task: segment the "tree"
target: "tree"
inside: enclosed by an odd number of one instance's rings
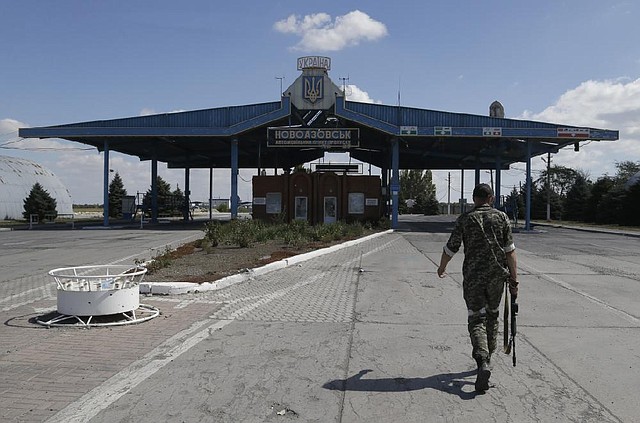
[[[400,194],[403,199],[415,199],[419,193],[427,189],[424,171],[420,170],[402,170],[400,173]]]
[[[623,210],[622,219],[622,223],[626,225],[640,226],[640,215],[637,210],[640,210],[640,182],[637,182],[628,188],[626,194]]]
[[[435,215],[439,214],[439,204],[437,200],[434,192],[430,192],[426,193],[422,192],[417,195],[417,197],[414,206],[414,211],[426,215]]]
[[[607,176],[606,192],[603,192],[596,211],[596,223],[619,224],[634,224],[637,218],[633,215],[638,211],[633,209],[636,199],[637,191],[627,186],[627,183],[632,176],[640,171],[640,162],[623,161],[616,163],[617,172],[615,177],[611,178]]]
[[[581,172],[564,166],[552,165],[548,172],[546,169],[542,171],[539,178],[535,182],[535,184],[541,187],[546,187],[547,181],[547,175],[549,175],[549,180],[552,192],[554,192],[563,199],[567,191],[573,184],[578,176],[581,175]]]
[[[616,163],[617,172],[616,177],[616,185],[611,191],[611,197],[617,200],[615,204],[616,219],[616,223],[626,225],[640,225],[640,219],[638,216],[638,207],[640,204],[640,183],[630,184],[632,177],[640,172],[640,162],[623,161]]]
[[[430,170],[404,170],[400,172],[400,193],[399,204],[406,204],[406,200],[411,199],[415,200],[412,212],[427,214],[438,214],[439,210],[438,203],[436,197],[436,192],[435,185],[432,180],[432,174]]]
[[[531,188],[531,207],[530,214],[532,219],[539,220],[546,220],[547,191],[544,187],[534,183]],[[550,194],[550,200],[551,218],[555,220],[559,220],[562,218],[563,208],[561,198],[553,189]],[[521,194],[522,198],[526,198],[526,184],[522,188]]]
[[[617,171],[615,176],[604,175],[592,183],[584,172],[560,166],[552,166],[548,172],[551,190],[550,195],[552,219],[566,218],[601,224],[615,224],[640,225],[640,216],[637,212],[640,206],[640,184],[633,184],[631,178],[640,172],[640,162],[624,161],[615,163]],[[547,170],[544,170],[539,178],[532,184],[531,195],[531,218],[536,219],[544,219],[546,215],[547,191]],[[524,187],[520,195],[525,196]]]
[[[53,218],[57,217],[57,212],[56,208],[57,204],[56,200],[50,195],[48,191],[43,188],[39,183],[35,183],[30,192],[28,197],[24,199],[24,210],[23,215],[26,220],[30,220],[30,215],[34,214],[38,215],[39,222],[45,220],[45,215],[53,215]]]
[[[546,219],[546,208],[548,202],[550,205],[551,219],[559,220],[563,218],[567,192],[574,184],[579,177],[581,177],[587,180],[587,175],[582,171],[558,165],[554,165],[542,171],[539,178],[535,180],[532,187],[531,196],[532,204],[531,217],[535,219]]]
[[[583,175],[578,175],[573,185],[568,189],[566,197],[564,200],[564,213],[563,217],[565,220],[584,221],[587,215],[587,207],[591,193],[591,187],[589,182]]]
[[[624,188],[618,184],[614,184],[609,191],[603,195],[596,212],[596,223],[605,224],[619,224],[621,220],[622,211],[625,193]]]
[[[295,166],[293,170],[294,173],[300,172],[305,173],[311,173],[311,170],[304,167],[304,164],[299,164]]]
[[[175,190],[171,191],[171,185],[159,176],[156,179],[157,187],[158,212],[163,214],[172,216],[177,215],[183,215],[186,209],[188,211],[188,204],[186,204],[186,197],[182,190],[177,186]],[[145,210],[149,210],[151,206],[152,191],[151,187],[145,194],[143,198],[143,202]]]
[[[186,202],[185,194],[181,190],[178,185],[172,193],[172,197],[173,207],[179,212],[184,213],[188,210],[189,206]]]
[[[599,223],[601,220],[601,216],[605,207],[600,205],[603,201],[604,196],[614,187],[614,179],[608,176],[602,176],[591,186],[590,196],[586,204],[586,209],[584,215],[585,222]]]
[[[125,188],[122,180],[118,172],[116,172],[114,177],[109,185],[108,197],[109,203],[109,217],[117,217],[121,216],[122,212],[122,198],[128,194]]]
[[[398,204],[398,210],[399,214],[405,214],[409,213],[409,208],[406,200],[400,196]]]
[[[640,171],[640,162],[625,161],[621,162],[616,162],[615,164],[617,169],[616,178],[620,183],[625,183],[634,175]]]

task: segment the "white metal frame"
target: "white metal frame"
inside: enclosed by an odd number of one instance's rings
[[[144,267],[139,266],[133,267],[126,265],[93,265],[53,269],[49,273],[56,282],[58,293],[58,309],[55,316],[47,320],[42,318],[35,319],[37,323],[46,326],[71,326],[82,327],[105,326],[116,326],[143,322],[158,316],[159,312],[158,308],[139,303],[139,284],[148,270]],[[68,313],[69,310],[81,311],[78,313]],[[84,314],[88,310],[93,310]]]
[[[108,322],[98,322],[94,321],[95,316],[84,316],[60,314],[56,312],[56,316],[46,321],[41,318],[37,318],[36,322],[41,325],[49,327],[98,327],[119,326],[144,322],[158,316],[160,312],[156,307],[140,303],[138,308],[129,312],[119,313],[113,316],[114,321]]]

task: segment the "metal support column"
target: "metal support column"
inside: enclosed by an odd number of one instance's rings
[[[480,163],[476,162],[475,177],[474,183],[474,187],[480,184],[480,169],[479,164]]]
[[[103,149],[104,155],[104,165],[103,188],[103,226],[108,227],[109,225],[109,172],[110,174],[109,157],[110,154],[109,149],[109,144],[107,140],[105,140]]]
[[[527,140],[527,147],[526,170],[526,187],[525,210],[525,230],[531,230],[531,223],[530,225],[531,217],[531,187],[532,183],[531,176],[531,141]]]
[[[392,174],[391,183],[390,190],[391,188],[392,208],[392,215],[391,228],[396,230],[398,226],[399,200],[399,193],[400,189],[399,178],[399,142],[397,138],[393,138],[391,142],[392,142]]]
[[[183,213],[183,220],[188,221],[190,214],[190,168],[186,166],[185,171],[185,191],[184,193],[185,201]]]
[[[231,142],[231,219],[237,219],[238,211],[238,140],[234,138]]]
[[[389,207],[389,202],[390,194],[389,189],[387,168],[382,166],[381,171],[381,184],[383,195],[383,215],[388,216]]]
[[[157,156],[154,151],[151,163],[151,223],[158,223],[158,167]]]

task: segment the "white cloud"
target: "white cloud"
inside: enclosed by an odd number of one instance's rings
[[[619,141],[595,141],[582,143],[578,153],[571,147],[563,148],[559,153],[552,155],[552,164],[564,166],[586,172],[593,182],[605,174],[615,175],[616,171],[615,163],[625,161],[640,162],[640,79],[633,80],[625,79],[597,81],[588,80],[562,94],[555,103],[538,113],[526,111],[515,118],[541,121],[574,126],[581,126],[615,130],[619,130]],[[460,171],[434,171],[438,200],[446,202],[449,187],[448,183],[449,173],[451,177],[451,202],[457,202],[460,195],[461,182]],[[501,194],[505,195],[525,181],[525,163],[516,163],[510,170],[502,172]],[[475,176],[473,171],[465,171],[464,195],[470,202]],[[532,178],[536,180],[546,165],[544,161],[537,157],[532,160]],[[487,171],[481,171],[481,182],[490,183],[491,174]]]
[[[144,108],[140,111],[139,115],[141,116],[145,116],[157,114],[157,113],[154,109],[148,108]]]
[[[345,89],[346,93],[347,100],[352,101],[358,102],[369,103],[382,104],[382,101],[372,99],[367,92],[361,89],[355,85],[347,85]]]
[[[325,13],[307,15],[302,18],[292,15],[285,19],[277,22],[273,26],[276,31],[287,34],[287,32],[301,36],[301,41],[292,48],[295,50],[318,51],[338,51],[348,47],[357,45],[362,41],[374,41],[386,36],[388,32],[386,26],[382,23],[373,19],[366,13],[356,10],[343,15],[338,16],[332,21],[331,16]]]
[[[612,142],[602,141],[589,143],[581,146],[579,153],[570,148],[565,148],[552,158],[553,163],[586,171],[593,180],[605,174],[615,175],[615,163],[625,161],[640,162],[640,79],[632,80],[625,79],[597,81],[591,80],[584,82],[577,87],[564,93],[555,104],[536,114],[526,111],[520,118],[545,121],[575,126],[585,126],[606,129],[619,130],[619,140]]]
[[[183,109],[178,109],[167,112],[158,112],[154,109],[150,108],[144,108],[139,112],[139,116],[146,116],[159,114],[164,113],[178,113],[186,111]]]
[[[13,132],[17,133],[18,128],[26,126],[22,122],[12,119],[0,119],[0,136],[4,136],[7,134],[12,134]]]

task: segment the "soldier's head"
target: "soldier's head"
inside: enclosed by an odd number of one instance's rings
[[[473,191],[473,201],[476,206],[480,206],[484,204],[489,204],[489,205],[493,204],[494,198],[494,193],[492,189],[489,185],[485,184],[478,184]]]

